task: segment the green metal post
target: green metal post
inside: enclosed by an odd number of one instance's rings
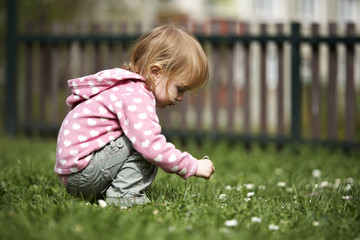
[[[302,104],[301,106],[302,91],[300,79],[300,23],[291,23],[291,36],[290,40],[291,48],[291,136],[294,141],[300,140],[301,136],[301,114]]]
[[[7,24],[6,47],[6,60],[7,64],[6,69],[6,105],[5,128],[7,135],[15,135],[17,122],[16,109],[16,56],[17,51],[16,40],[16,32],[17,28],[16,19],[16,0],[7,0]]]

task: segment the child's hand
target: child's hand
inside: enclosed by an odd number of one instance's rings
[[[214,172],[215,170],[215,168],[212,161],[208,159],[202,159],[198,161],[198,167],[197,171],[195,175],[197,177],[206,178],[204,179],[209,179]]]

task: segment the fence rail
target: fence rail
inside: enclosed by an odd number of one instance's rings
[[[273,142],[280,144],[287,142],[300,141],[355,148],[360,147],[359,74],[355,75],[355,66],[359,61],[359,54],[357,48],[360,42],[360,37],[355,34],[355,26],[348,23],[346,35],[337,35],[335,24],[329,25],[329,36],[319,36],[319,25],[313,23],[310,36],[302,36],[300,23],[291,23],[291,32],[285,34],[283,24],[277,24],[275,34],[269,34],[267,24],[261,24],[259,35],[250,34],[248,23],[225,24],[214,22],[206,26],[187,26],[195,34],[203,45],[211,65],[211,78],[209,84],[196,95],[188,97],[178,106],[171,110],[159,111],[165,134],[169,137],[175,137],[183,139],[193,138],[198,140],[209,139],[226,139],[231,141],[258,142],[262,143]],[[70,93],[66,86],[66,80],[75,77],[118,66],[125,60],[128,47],[137,37],[139,33],[112,34],[111,29],[107,35],[98,32],[84,33],[67,32],[59,34],[59,26],[54,26],[52,33],[42,34],[34,33],[30,26],[27,33],[17,34],[16,29],[16,14],[10,3],[8,18],[6,129],[8,134],[13,135],[21,131],[28,133],[45,133],[56,134],[62,120],[68,110],[65,105],[65,98]],[[311,73],[309,79],[300,72],[306,62]],[[340,77],[341,58],[345,56],[345,77]],[[328,72],[321,70],[325,62]],[[311,49],[304,54],[304,48]]]

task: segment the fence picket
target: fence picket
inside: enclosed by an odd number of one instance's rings
[[[321,88],[320,90],[319,69],[319,48],[318,44],[314,44],[311,46],[312,50],[312,70],[311,93],[311,135],[313,139],[319,139],[320,137],[320,96]],[[316,37],[319,36],[319,25],[317,24],[312,24],[311,28],[312,34],[312,35]]]
[[[283,136],[284,134],[285,127],[284,118],[284,52],[283,43],[278,43],[277,45],[278,59],[278,78],[277,99],[277,132],[278,136]],[[278,24],[276,26],[278,36],[279,35],[283,35],[283,24]]]
[[[346,107],[345,112],[346,110],[345,139],[351,141],[355,140],[355,97],[354,74],[354,49],[355,49],[353,44],[347,44],[346,49]],[[346,31],[348,36],[353,36],[355,32],[355,25],[352,23],[348,23]]]
[[[57,43],[56,45],[52,47],[51,52],[51,68],[50,73],[51,71],[50,79],[51,83],[51,101],[52,105],[51,110],[51,122],[55,124],[57,123],[58,119],[58,105],[59,107],[58,101],[58,97],[59,87],[58,89],[59,81],[59,47]],[[53,30],[54,34],[58,34],[59,30],[59,25],[55,25]]]
[[[204,95],[204,90],[202,89],[198,91],[197,95],[192,98],[195,102],[195,107],[196,123],[195,128],[197,133],[200,133],[203,129],[203,122],[204,118],[203,118],[205,102]],[[196,34],[204,34],[204,30],[205,26],[202,24],[196,26]],[[185,104],[186,108],[182,109],[185,111],[181,113],[181,114],[185,116],[189,109],[188,106],[188,104]],[[189,101],[187,97],[185,100],[185,101]],[[183,128],[183,130],[186,130],[186,128]],[[191,31],[194,32],[194,30]],[[205,47],[204,44],[203,47]]]
[[[212,120],[212,129],[216,134],[218,131],[218,119],[219,101],[218,103],[219,95],[218,91],[219,87],[219,69],[218,71],[220,61],[219,60],[220,55],[219,54],[219,48],[216,46],[212,45],[212,67],[214,72],[213,76],[211,80],[211,100]]]
[[[336,91],[337,81],[337,51],[336,44],[330,42],[329,47],[329,73],[328,96],[328,136],[329,140],[335,140],[337,137],[337,95]],[[332,22],[329,26],[329,32],[330,36],[334,36],[336,34],[337,30],[337,25],[333,23]]]
[[[80,52],[80,75],[83,76],[89,74],[87,66],[89,65],[88,60],[88,58],[86,48],[87,46],[85,41],[81,41],[79,42]],[[83,23],[80,26],[80,33],[85,35],[88,31],[88,27],[87,24]]]
[[[260,132],[264,137],[267,133],[267,99],[268,95],[267,93],[266,74],[266,59],[267,53],[266,55],[267,46],[265,41],[260,43]],[[267,25],[262,23],[260,27],[262,29],[260,30],[262,35],[266,35],[267,33]]]
[[[66,80],[70,79],[72,77],[71,70],[72,58],[71,54],[71,50],[72,46],[74,43],[70,42],[66,42],[65,44],[65,48],[64,52],[66,61],[65,64],[65,76],[64,76]],[[73,29],[72,25],[68,24],[67,23],[65,31],[67,33],[65,34],[71,35],[73,30],[71,29]],[[82,68],[84,63],[82,61],[79,65],[80,69]],[[70,90],[67,91],[70,93]],[[67,84],[64,85],[67,86]]]
[[[243,90],[244,94],[244,134],[246,135],[250,135],[251,128],[250,121],[250,70],[250,46],[251,46],[248,42],[244,42],[243,44],[244,48],[244,61],[245,67],[244,65],[245,71],[244,69],[245,74],[244,78],[245,81]],[[245,23],[244,24],[244,32],[245,36],[250,34],[249,28],[249,24]]]
[[[32,51],[33,47],[32,49],[33,44],[31,42],[27,42],[26,44],[25,42],[25,70],[26,74],[25,83],[25,96],[24,100],[25,112],[25,118],[27,122],[31,122],[33,117],[32,111],[33,111],[33,74],[32,57],[33,59]],[[32,24],[28,24],[27,29],[29,35],[32,31]],[[26,133],[29,134],[29,132]]]
[[[183,132],[184,131],[188,128],[187,117],[189,110],[189,98],[184,98],[184,99],[181,103],[180,109],[181,119],[181,124],[180,128]],[[196,106],[198,105],[197,103]]]
[[[100,49],[100,44],[99,42],[95,42],[93,45],[94,51],[94,64],[93,68],[94,68],[92,72],[97,72],[103,70],[101,58]],[[91,28],[92,28],[92,33],[96,34],[96,35],[100,33],[100,26],[97,24],[93,24]]]
[[[107,61],[105,65],[108,66],[112,67],[111,68],[115,67],[114,52],[115,51],[114,44],[113,42],[109,42],[108,44],[107,42]],[[114,33],[114,26],[111,22],[108,27],[108,32],[113,35]],[[115,65],[119,66],[124,64],[124,62],[120,62]]]
[[[39,100],[40,109],[39,120],[42,122],[46,122],[45,119],[45,115],[46,107],[45,102],[46,104],[46,98],[47,80],[49,75],[48,74],[48,69],[49,57],[48,52],[49,54],[49,49],[48,45],[44,43],[40,43],[40,63],[39,67],[40,69],[40,73],[38,86],[39,96],[38,94]]]
[[[226,55],[227,63],[226,61],[227,69],[227,81],[226,79],[227,87],[227,108],[228,118],[227,131],[231,133],[234,132],[234,119],[235,101],[234,97],[235,89],[233,81],[234,81],[233,76],[234,69],[233,68],[233,60],[234,62],[233,53],[234,45],[228,45],[226,49]]]

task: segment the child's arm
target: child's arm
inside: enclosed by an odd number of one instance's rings
[[[131,141],[134,148],[138,152],[151,163],[161,168],[168,173],[174,173],[185,179],[196,174],[199,161],[190,154],[179,150],[172,143],[168,142],[166,138],[161,132],[161,128],[155,107],[155,99],[152,93],[148,92],[145,88],[140,88],[129,82],[128,93],[119,96],[121,99],[121,104],[113,106],[113,109],[117,114],[121,127],[124,133]],[[208,177],[209,174],[205,174],[204,177]]]
[[[204,159],[199,160],[198,163],[198,167],[197,171],[195,175],[197,177],[206,178],[204,179],[209,179],[214,172],[215,170],[215,168],[212,161],[204,157]]]

